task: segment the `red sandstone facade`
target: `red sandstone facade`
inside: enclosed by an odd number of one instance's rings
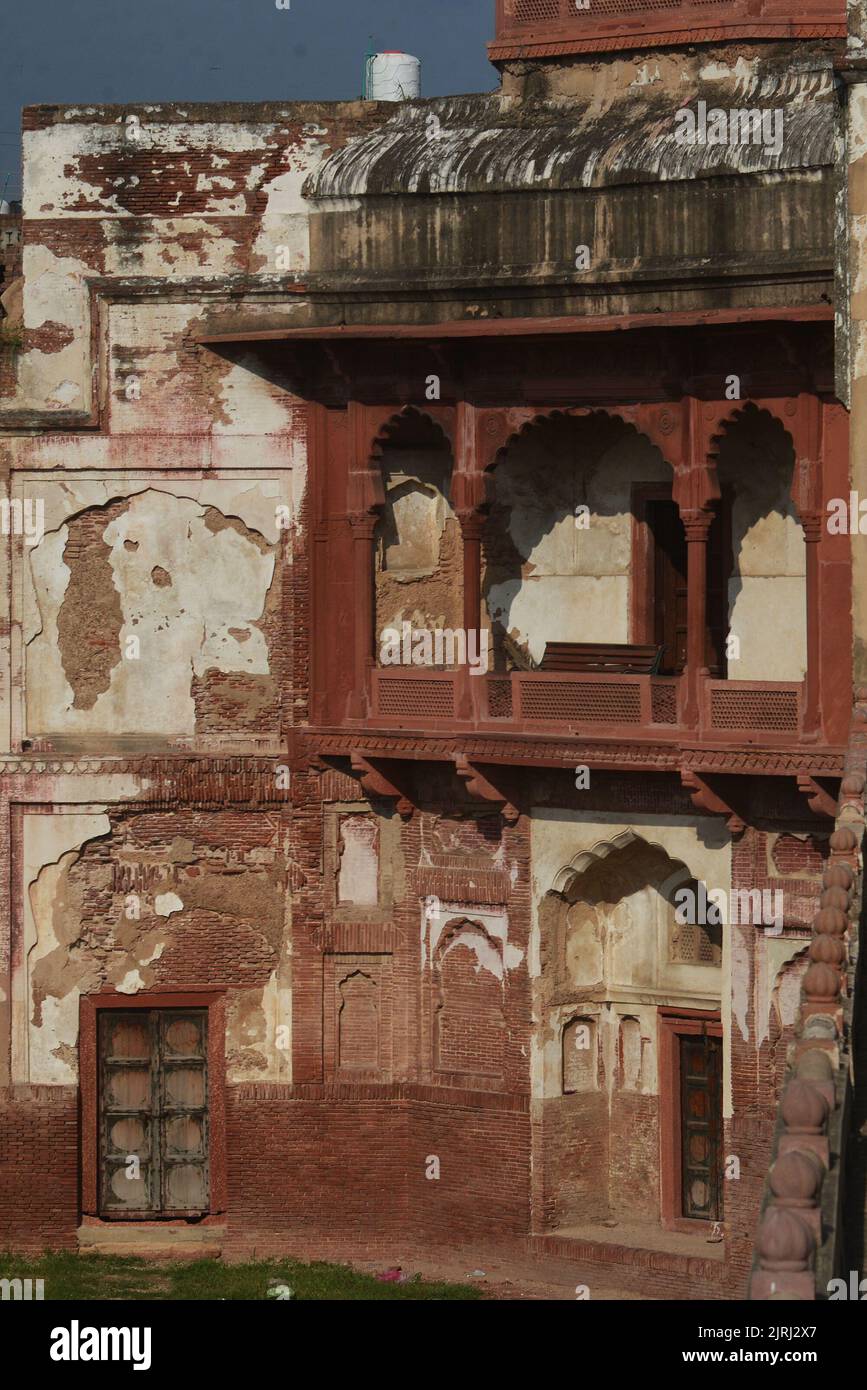
[[[848,418],[834,375],[831,81],[788,128],[785,167],[751,161],[687,166],[675,148],[605,173],[614,127],[668,130],[684,91],[634,95],[629,84],[651,51],[688,62],[692,96],[734,101],[737,58],[785,85],[810,39],[830,65],[845,19],[838,5],[637,8],[501,0],[491,52],[514,104],[510,114],[474,97],[394,111],[375,106],[142,110],[147,149],[121,134],[130,113],[109,107],[69,121],[49,107],[24,113],[59,180],[35,187],[25,217],[25,272],[58,274],[55,308],[29,327],[0,423],[6,499],[46,495],[48,524],[36,546],[9,535],[2,813],[8,893],[0,1113],[0,1243],[27,1249],[105,1245],[134,1222],[158,1245],[166,1222],[205,1226],[219,1250],[371,1257],[442,1245],[473,1251],[495,1243],[641,1294],[716,1298],[742,1295],[851,728],[852,648],[850,538],[827,527],[827,502],[849,495]],[[487,635],[490,666],[387,664],[381,634],[404,623]],[[726,920],[719,931],[675,919],[672,883],[781,900],[781,921]],[[660,648],[662,669],[547,669],[540,653],[553,642]],[[540,180],[468,139],[486,130],[505,147],[538,128]],[[595,127],[585,108],[597,82],[613,112]],[[575,243],[592,245],[590,276],[575,275]],[[143,667],[117,656],[139,627]],[[444,144],[418,153],[433,112]],[[123,1179],[130,1152],[145,1176]]]

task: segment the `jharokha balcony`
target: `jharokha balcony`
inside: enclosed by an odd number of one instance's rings
[[[330,345],[325,371],[340,366],[347,397],[310,387],[317,374],[307,362],[309,494],[315,516],[309,572],[313,640],[308,721],[300,735],[320,757],[436,759],[491,764],[647,768],[678,774],[690,785],[705,772],[793,774],[818,807],[830,805],[828,778],[839,776],[851,696],[849,538],[828,525],[828,502],[848,496],[848,419],[825,377],[824,322],[704,333],[710,361],[685,360],[696,341],[670,331],[601,336],[521,341],[522,325],[505,341],[384,344],[374,341]],[[520,404],[507,400],[522,381]]]

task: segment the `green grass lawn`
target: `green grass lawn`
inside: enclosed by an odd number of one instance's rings
[[[341,1265],[321,1263],[306,1264],[290,1260],[259,1261],[245,1264],[226,1264],[213,1260],[158,1264],[135,1257],[88,1256],[64,1252],[26,1258],[9,1253],[0,1253],[0,1278],[43,1278],[45,1301],[92,1300],[218,1300],[269,1301],[269,1285],[288,1285],[294,1300],[350,1301],[387,1300],[473,1300],[482,1297],[479,1289],[466,1285],[413,1281],[402,1284],[383,1284],[370,1276]]]

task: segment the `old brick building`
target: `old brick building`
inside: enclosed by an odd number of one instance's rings
[[[472,1251],[495,1240],[638,1292],[723,1298],[743,1293],[853,711],[853,544],[825,522],[828,500],[850,497],[849,425],[848,232],[839,196],[847,17],[839,1],[680,4],[501,0],[490,55],[502,78],[493,94],[396,103],[30,108],[24,112],[24,347],[5,361],[0,443],[3,488],[0,817],[0,1243],[25,1248],[195,1240],[215,1249],[373,1254],[447,1243]],[[463,633],[477,661],[415,647],[418,634]]]

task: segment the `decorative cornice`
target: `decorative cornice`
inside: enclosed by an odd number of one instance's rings
[[[348,731],[322,729],[296,732],[309,755],[344,756],[359,753],[365,757],[421,759],[452,761],[461,754],[470,762],[568,768],[580,763],[601,769],[631,768],[676,773],[686,766],[698,772],[718,772],[731,774],[788,776],[806,775],[834,777],[843,775],[844,749],[757,749],[740,746],[707,748],[694,744],[589,740],[581,738],[531,738],[504,734],[466,735],[375,732],[359,729]]]

